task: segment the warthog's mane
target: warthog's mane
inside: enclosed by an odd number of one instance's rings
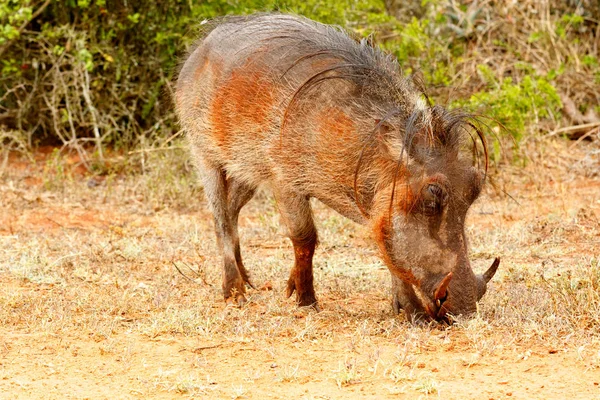
[[[427,164],[427,157],[434,158],[442,154],[458,153],[465,141],[472,143],[473,162],[487,174],[488,164],[488,151],[481,117],[460,109],[449,110],[439,105],[432,105],[419,74],[404,76],[396,58],[375,46],[371,40],[357,38],[340,27],[322,24],[300,16],[275,13],[258,13],[247,16],[230,16],[219,18],[203,24],[203,34],[191,51],[217,26],[224,26],[231,34],[240,33],[254,36],[256,40],[242,50],[249,54],[266,51],[274,51],[285,55],[283,71],[275,80],[283,84],[289,81],[297,68],[309,68],[310,72],[303,82],[295,84],[284,108],[280,128],[281,135],[291,113],[301,100],[310,100],[310,94],[325,83],[340,81],[347,83],[352,89],[351,109],[358,111],[351,118],[376,121],[371,131],[366,132],[354,175],[354,194],[356,203],[364,217],[369,217],[359,196],[358,179],[366,153],[372,150],[381,140],[382,127],[392,127],[393,136],[391,146],[396,165],[393,175],[390,208],[391,213],[397,182],[403,165],[408,165],[418,152],[421,158],[418,163]],[[321,66],[311,71],[309,62],[322,61]],[[335,91],[329,91],[330,95],[336,95]]]
[[[445,153],[458,151],[465,138],[471,142],[474,160],[479,169],[482,157],[486,175],[488,167],[488,151],[481,118],[462,109],[449,110],[439,105],[433,106],[428,96],[420,74],[405,77],[396,58],[382,51],[367,39],[358,39],[340,27],[325,25],[300,17],[293,17],[288,15],[270,14],[267,29],[262,24],[260,15],[256,17],[255,32],[266,34],[262,42],[276,42],[277,47],[302,48],[301,55],[288,65],[281,77],[282,80],[303,64],[318,59],[325,61],[329,64],[311,73],[305,81],[296,87],[285,109],[280,129],[282,134],[289,115],[299,100],[310,95],[311,91],[327,81],[340,80],[350,83],[354,88],[353,93],[361,96],[354,101],[361,107],[370,111],[378,122],[365,140],[356,167],[354,177],[354,194],[357,205],[364,217],[369,217],[358,195],[358,178],[366,151],[378,143],[381,129],[393,119],[399,134],[395,138],[399,146],[394,173],[390,201],[390,214],[392,209],[396,185],[402,165],[408,164],[413,154],[415,141],[419,137],[419,146],[428,148],[433,155],[436,149],[443,149]],[[477,143],[481,143],[483,153],[481,157]]]

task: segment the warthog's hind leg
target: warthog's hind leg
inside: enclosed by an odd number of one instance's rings
[[[225,300],[229,304],[243,305],[246,300],[245,295],[245,284],[249,282],[248,274],[242,263],[237,228],[237,218],[241,209],[253,195],[254,190],[231,180],[227,180],[225,171],[221,168],[203,163],[201,170],[205,193],[213,211],[215,229],[218,243],[223,259],[223,276],[222,287]]]
[[[250,281],[248,273],[243,264],[238,233],[238,217],[241,210],[253,196],[256,189],[237,180],[230,179],[228,182],[228,210],[232,228],[234,251],[235,258],[237,267],[244,282],[254,289],[254,287]]]

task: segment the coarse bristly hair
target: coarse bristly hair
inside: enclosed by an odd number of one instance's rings
[[[474,163],[480,168],[482,158],[486,176],[488,165],[488,152],[481,118],[462,110],[450,110],[431,103],[420,75],[404,76],[397,59],[379,49],[366,39],[357,39],[340,27],[326,25],[298,16],[271,13],[220,18],[204,25],[204,34],[193,49],[178,82],[178,111],[184,124],[189,124],[194,147],[204,157],[211,157],[214,169],[224,168],[229,176],[255,188],[262,180],[272,179],[275,171],[286,178],[274,183],[296,188],[301,193],[326,201],[355,202],[343,214],[365,223],[391,222],[396,194],[403,198],[403,210],[409,213],[416,204],[422,189],[431,184],[430,178],[450,167],[456,178],[467,172],[465,145],[470,144]],[[220,66],[203,83],[198,73],[208,61]],[[335,174],[343,174],[345,180],[334,191],[326,192],[327,185],[335,183]],[[311,159],[311,151],[321,154],[320,164]],[[278,131],[281,148],[278,154],[274,147]],[[294,152],[306,154],[304,160],[296,160]],[[256,162],[260,157],[268,159],[269,166]],[[351,141],[342,144],[344,134],[350,134]],[[343,125],[338,118],[345,118],[351,122]],[[342,117],[325,114],[338,112]],[[412,198],[415,203],[407,204],[407,198]],[[215,129],[216,114],[220,125]],[[310,142],[317,135],[320,142]],[[395,190],[406,189],[406,195]],[[312,170],[302,173],[309,165]]]
[[[303,55],[293,58],[279,78],[282,83],[298,68],[307,62],[322,61],[324,66],[311,72],[307,79],[296,86],[284,109],[280,129],[282,135],[289,117],[299,103],[322,84],[332,80],[340,80],[350,85],[360,108],[380,117],[377,124],[364,142],[355,170],[354,185],[355,199],[362,214],[368,216],[360,201],[357,186],[365,151],[377,144],[379,132],[392,120],[396,136],[390,140],[390,148],[397,159],[390,200],[390,211],[393,203],[397,178],[402,165],[408,163],[412,157],[434,154],[442,148],[444,153],[458,152],[467,137],[472,143],[472,152],[476,163],[480,167],[481,155],[477,140],[481,145],[483,151],[484,177],[488,169],[488,151],[481,117],[460,109],[449,110],[439,105],[433,106],[427,93],[420,73],[404,77],[397,59],[376,47],[370,39],[360,39],[338,26],[324,25],[306,18],[288,14],[268,13],[257,13],[247,16],[226,16],[203,22],[200,37],[190,49],[189,56],[216,27],[228,29],[232,35],[242,30],[247,35],[254,35],[261,38],[256,42],[269,51],[286,48],[294,49]],[[264,50],[255,45],[242,49],[249,54]],[[415,154],[415,141],[419,137],[420,154]]]
[[[383,52],[369,40],[355,38],[339,27],[325,25],[303,18],[293,17],[283,14],[258,14],[247,17],[230,17],[217,23],[237,25],[240,20],[250,24],[249,33],[264,36],[260,42],[270,44],[269,48],[280,47],[303,48],[303,55],[293,60],[279,79],[284,80],[294,69],[309,61],[320,60],[327,61],[326,66],[313,72],[306,80],[296,87],[285,109],[280,130],[284,131],[287,119],[301,99],[310,95],[312,90],[317,90],[319,85],[330,80],[341,80],[350,84],[362,108],[381,116],[371,134],[370,140],[365,141],[356,166],[354,181],[355,198],[362,214],[368,216],[358,197],[357,182],[365,151],[377,143],[377,134],[393,118],[398,132],[396,147],[397,164],[394,175],[390,200],[390,211],[393,203],[396,183],[403,160],[407,163],[414,154],[414,142],[418,135],[424,136],[428,154],[435,154],[437,149],[444,149],[444,153],[458,152],[466,136],[471,140],[475,161],[480,168],[480,152],[476,141],[482,144],[485,175],[488,169],[488,151],[481,118],[462,109],[449,110],[441,106],[433,106],[426,92],[424,83],[419,73],[405,77],[396,58]],[[268,25],[262,23],[266,16],[270,19]],[[289,23],[298,27],[291,28]]]

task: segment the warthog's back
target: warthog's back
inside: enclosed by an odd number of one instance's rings
[[[206,162],[221,166],[229,173],[255,185],[264,180],[286,181],[296,185],[298,190],[318,198],[336,209],[350,207],[357,211],[352,196],[354,170],[365,141],[370,140],[376,119],[382,117],[391,106],[397,107],[399,102],[410,111],[422,104],[419,93],[399,75],[397,63],[365,42],[359,43],[337,28],[324,25],[303,18],[286,15],[255,15],[250,17],[234,17],[216,25],[200,42],[182,68],[177,85],[177,110],[191,142],[193,151]],[[368,183],[366,176],[361,182],[362,186],[374,186],[375,182]],[[350,79],[329,79],[345,74]],[[371,166],[375,154],[368,153]],[[373,176],[377,172],[371,169],[369,175]]]

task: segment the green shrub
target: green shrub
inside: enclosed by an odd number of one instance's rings
[[[466,106],[471,109],[479,109],[486,115],[492,118],[506,127],[518,143],[527,127],[533,130],[542,118],[555,118],[559,117],[562,104],[559,96],[549,77],[536,75],[532,70],[518,82],[513,82],[512,78],[508,77],[498,81],[491,70],[487,65],[482,64],[477,67],[486,85],[484,90],[473,94],[467,101],[456,102],[461,106]]]
[[[492,2],[470,2],[465,4],[448,0],[268,0],[72,0],[0,0],[0,123],[7,132],[25,132],[29,146],[44,142],[75,146],[81,151],[88,144],[95,144],[94,152],[101,158],[103,147],[128,148],[144,143],[158,143],[179,130],[174,116],[170,96],[174,74],[187,45],[195,39],[201,20],[223,15],[275,10],[300,14],[326,23],[342,25],[362,36],[373,35],[374,41],[398,58],[405,73],[420,71],[431,88],[434,101],[466,106],[488,115],[507,126],[517,140],[526,132],[534,133],[536,122],[544,119],[557,120],[560,108],[559,91],[574,93],[581,110],[599,107],[597,94],[600,90],[600,68],[593,44],[597,23],[593,17],[598,9],[591,6],[567,6],[558,0],[551,0],[550,13],[542,13],[535,3],[515,3],[505,7]],[[508,73],[493,69],[497,65],[521,65]],[[559,75],[551,71],[567,71]]]
[[[160,0],[149,2],[138,0],[52,0],[41,10],[40,3],[27,0],[0,0],[0,54],[4,53],[0,67],[0,114],[0,122],[13,129],[29,132],[29,144],[45,141],[72,144],[94,142],[100,152],[102,146],[130,147],[136,144],[140,136],[151,137],[170,135],[177,130],[169,95],[177,65],[186,47],[195,37],[195,28],[205,19],[223,15],[279,10],[298,13],[328,23],[346,25],[348,21],[369,21],[369,15],[384,14],[383,1],[340,0],[323,7],[319,0],[249,0],[245,1],[217,0]],[[22,33],[18,28],[29,20],[37,11],[43,11]]]

